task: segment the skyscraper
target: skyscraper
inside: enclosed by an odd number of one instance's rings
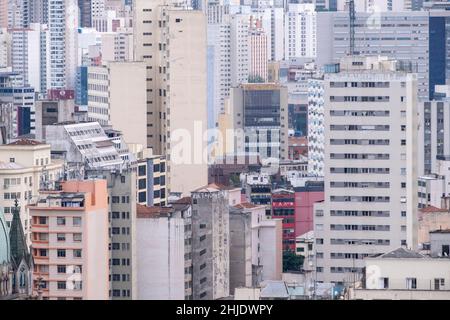
[[[317,277],[319,281],[343,283],[357,280],[363,266],[363,259],[370,255],[380,253],[403,246],[417,248],[417,130],[418,126],[417,107],[417,82],[416,75],[396,70],[396,63],[385,58],[373,57],[350,57],[341,59],[341,72],[324,76],[324,91],[327,110],[324,115],[325,131],[325,200],[315,212],[314,231],[316,239]]]

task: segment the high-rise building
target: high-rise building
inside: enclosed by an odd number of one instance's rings
[[[22,86],[31,85],[37,92],[46,93],[49,84],[47,76],[49,73],[49,55],[50,51],[48,39],[49,39],[49,32],[46,25],[32,23],[28,28],[18,28],[10,29],[11,37],[11,60],[12,70],[22,75]]]
[[[316,26],[317,14],[313,4],[289,4],[288,11],[286,12],[285,23],[285,39],[284,43],[285,49],[284,59],[288,60],[292,58],[298,58],[303,57],[312,58],[316,57],[317,46],[316,31]]]
[[[76,0],[48,0],[48,24],[50,39],[50,74],[48,75],[50,83],[49,89],[74,89],[76,85],[77,51],[78,8]]]
[[[110,229],[109,238],[109,298],[113,300],[138,299],[138,285],[137,265],[136,202],[136,174],[135,170],[129,168],[120,172],[113,170],[89,170],[86,175],[91,178],[104,179],[107,181],[108,203],[108,217]]]
[[[408,12],[380,12],[376,13],[358,12],[355,19],[355,39],[354,48],[355,54],[366,56],[375,55],[387,56],[392,59],[398,60],[403,66],[418,74],[418,93],[420,98],[428,98],[430,73],[429,66],[430,52],[429,13],[424,11],[410,11]],[[350,54],[349,12],[319,12],[317,18],[317,64],[322,65],[339,62],[339,59]]]
[[[266,82],[268,77],[268,65],[267,46],[268,38],[265,32],[261,27],[261,22],[256,20],[256,26],[250,28],[248,37],[249,45],[249,77],[248,81],[261,82]]]
[[[35,267],[33,278],[33,284],[34,292],[39,287],[43,289],[42,294],[43,299],[59,300],[107,300],[109,287],[108,276],[108,260],[109,256],[108,247],[108,232],[109,226],[108,219],[107,186],[105,180],[88,180],[84,181],[69,181],[62,183],[61,190],[41,191],[39,196],[34,203],[28,206],[32,222],[32,251]]]
[[[193,300],[209,300],[223,298],[229,296],[230,285],[229,254],[230,239],[229,218],[229,191],[214,185],[208,185],[192,192],[192,257],[193,271],[192,276]],[[240,197],[240,191],[238,188],[237,191]]]
[[[8,1],[10,0],[0,0],[0,29],[3,28],[7,28],[8,26]]]
[[[235,144],[226,140],[226,144],[232,143],[230,151],[228,144],[224,150],[233,152],[235,154],[245,152],[245,154],[259,154],[261,159],[271,159],[284,160],[288,158],[288,119],[287,96],[287,88],[276,84],[248,83],[232,89],[231,95],[229,101],[229,109],[227,113],[231,116],[230,127],[223,130],[224,131],[231,129],[236,133],[243,132],[244,137]]]
[[[4,28],[0,28],[0,68],[5,68],[10,66],[11,50],[11,36],[6,27]]]
[[[78,0],[78,4],[80,15],[79,25],[84,28],[88,28],[92,27],[92,13],[91,15],[92,7],[92,0]]]
[[[166,6],[160,1],[151,2],[143,0],[133,2],[135,15],[134,22],[135,59],[145,61],[147,70],[147,119],[147,147],[152,148],[154,153],[167,156],[167,169],[169,184],[174,187],[171,191],[178,191],[188,195],[191,190],[207,183],[206,139],[199,138],[207,131],[207,54],[206,15],[200,11],[184,10],[175,6]]]
[[[142,62],[110,62],[100,66],[94,66],[88,67],[88,120],[97,122],[104,126],[108,125],[122,132],[126,143],[135,144],[140,144],[146,147],[147,143],[146,135],[148,126],[154,125],[146,121],[147,90],[146,81],[146,64]],[[127,109],[123,106],[131,106]]]
[[[325,158],[324,165],[325,201],[315,208],[314,233],[316,239],[317,277],[319,281],[342,283],[356,280],[364,266],[363,259],[370,255],[381,253],[403,246],[413,248],[417,248],[417,138],[418,134],[417,97],[417,75],[397,70],[396,62],[384,57],[366,57],[350,56],[341,60],[339,73],[325,74],[324,85],[324,93],[327,110],[324,116]]]

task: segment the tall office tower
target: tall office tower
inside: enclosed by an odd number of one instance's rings
[[[102,62],[115,61],[132,61],[134,57],[134,47],[133,35],[132,31],[122,30],[118,30],[117,32],[104,34],[101,37],[101,56]]]
[[[284,56],[285,60],[303,57],[312,58],[316,57],[317,48],[316,29],[317,14],[313,4],[289,4],[289,8],[286,13],[285,24],[285,52]]]
[[[3,28],[7,28],[8,26],[8,4],[9,0],[0,0],[0,29]]]
[[[62,183],[62,190],[54,191],[48,191],[42,190],[37,200],[29,208],[32,219],[32,238],[33,256],[35,267],[33,277],[33,287],[34,291],[41,285],[44,289],[42,295],[44,299],[59,300],[108,300],[108,254],[108,218],[107,189],[105,180],[86,180],[84,181],[70,181]]]
[[[268,53],[267,46],[268,38],[266,33],[261,27],[261,22],[258,20],[255,27],[251,27],[249,31],[248,39],[249,43],[248,47],[249,53],[249,77],[248,81],[259,82],[266,82],[268,77]]]
[[[146,135],[147,131],[146,112],[146,64],[142,62],[110,62],[105,65],[88,67],[88,120],[97,122],[104,126],[111,126],[115,129],[121,131],[126,142],[130,144],[140,144],[145,147],[147,142]],[[130,108],[123,108],[126,104]]]
[[[168,164],[167,168],[169,185],[174,187],[171,191],[177,191],[187,194],[192,190],[207,183],[207,165],[204,154],[206,147],[206,142],[202,137],[207,127],[207,52],[206,17],[202,11],[183,10],[174,6],[163,5],[163,2],[139,0],[134,2],[135,17],[134,22],[135,60],[144,61],[147,65],[147,146],[153,149],[154,154],[167,155]]]
[[[450,2],[445,2],[445,6],[435,8],[435,7],[431,5],[425,8],[429,13],[429,74],[429,99],[435,99],[435,85],[445,85],[448,79],[450,79]]]
[[[88,28],[92,27],[92,13],[91,15],[92,9],[92,0],[78,0],[78,4],[80,15],[79,25],[84,28]]]
[[[429,98],[429,61],[430,57],[429,50],[429,12],[421,12],[383,12],[375,15],[363,12],[356,14],[355,29],[355,53],[363,56],[376,55],[387,56],[398,61],[413,72],[418,74],[418,90],[420,98]],[[349,21],[348,12],[319,12],[317,23],[317,64],[322,65],[332,62],[338,62],[341,57],[347,56],[350,52]]]
[[[11,36],[9,32],[8,32],[6,28],[0,28],[0,68],[5,68],[9,66],[10,66],[11,48]]]
[[[412,8],[412,4],[411,0],[355,0],[355,10],[358,12],[381,12],[394,11],[398,12],[405,11],[410,11]],[[343,11],[348,10],[348,6],[349,0],[337,0],[337,11]]]
[[[324,122],[325,107],[324,86],[324,80],[319,78],[320,79],[310,79],[308,82],[308,157],[308,172],[309,176],[324,177],[324,145],[325,147],[324,134],[325,125]]]
[[[249,74],[249,59],[248,38],[250,26],[250,14],[235,14],[231,16],[231,29],[230,27],[231,40],[230,47],[231,51],[230,55],[231,59],[231,87],[236,87],[241,84],[248,82]]]
[[[33,23],[48,24],[48,0],[29,0],[30,6],[29,13],[30,11],[30,23]]]
[[[229,191],[222,189],[215,185],[208,185],[192,192],[192,253],[193,272],[192,276],[193,300],[212,300],[226,297],[230,295],[229,272],[229,249],[230,241],[229,218]]]
[[[76,0],[49,0],[48,5],[48,23],[50,38],[50,74],[48,75],[50,79],[50,84],[48,89],[75,89],[77,61],[77,37],[78,15],[78,8]]]
[[[417,248],[417,140],[418,134],[417,97],[417,75],[396,70],[396,62],[380,56],[365,57],[349,56],[341,60],[341,72],[325,75],[324,86],[326,109],[324,120],[325,126],[325,201],[315,208],[314,233],[316,240],[317,270],[317,281],[344,283],[356,280],[361,273],[364,266],[363,259],[369,255],[382,253],[403,246]]]
[[[12,40],[11,47],[12,53],[11,58],[12,70],[22,75],[23,79],[22,85],[24,86],[29,85],[35,88],[36,93],[37,92],[45,93],[48,86],[46,74],[48,74],[49,63],[49,31],[45,25],[31,23],[29,28],[23,29],[15,28],[10,31]]]
[[[283,60],[284,54],[284,34],[285,26],[284,28],[285,18],[284,8],[271,8],[271,26],[270,30],[271,34],[270,41],[271,39],[271,53],[270,57],[272,61],[279,61]]]
[[[207,50],[208,68],[208,129],[215,128],[217,124],[219,114],[224,111],[224,101],[228,97],[231,84],[231,74],[230,39],[229,6],[208,6],[208,13],[207,36],[208,46]]]
[[[90,170],[86,172],[87,176],[91,178],[105,179],[107,182],[109,222],[109,226],[111,231],[109,235],[109,271],[110,277],[109,296],[111,300],[137,299],[137,293],[136,226],[136,171],[128,168],[119,172],[114,170]]]
[[[8,28],[27,28],[30,23],[30,9],[32,1],[30,0],[8,0]]]
[[[233,144],[223,146],[227,149],[225,153],[233,152],[235,154],[242,152],[246,154],[258,154],[261,159],[275,159],[284,160],[288,159],[288,106],[287,101],[288,97],[287,88],[276,84],[268,84],[256,83],[254,84],[243,84],[236,88],[232,88],[230,97],[228,114],[231,118],[227,128],[221,128],[222,132],[231,129],[238,133],[243,131],[244,139],[236,144],[230,141],[225,141],[225,144]]]

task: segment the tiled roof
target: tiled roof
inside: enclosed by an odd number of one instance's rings
[[[8,145],[12,146],[16,145],[23,146],[31,146],[42,145],[43,143],[36,140],[30,139],[20,139],[13,142],[8,144]]]
[[[250,203],[240,203],[242,204],[238,204],[234,206],[234,208],[241,209],[249,209],[258,207],[261,205],[257,205]]]
[[[171,213],[173,212],[173,208],[169,207],[162,207],[154,206],[150,207],[138,204],[137,205],[137,218],[151,218],[166,217]]]
[[[424,213],[441,212],[449,212],[449,210],[448,209],[444,209],[438,208],[434,206],[430,206],[420,209],[420,212]]]

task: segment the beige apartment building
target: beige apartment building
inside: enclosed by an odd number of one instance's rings
[[[41,294],[43,299],[76,300],[107,300],[109,287],[108,274],[108,245],[109,241],[108,234],[109,225],[108,220],[108,204],[107,181],[101,179],[80,181],[73,180],[62,183],[61,191],[42,191],[37,201],[28,206],[32,220],[32,251],[35,267],[33,278],[34,283],[33,287],[36,295]],[[36,292],[39,286],[41,292]]]
[[[146,90],[146,65],[142,62],[110,62],[102,66],[93,66],[88,68],[88,121],[96,121],[103,126],[109,125],[123,133],[125,143],[147,145],[146,136],[147,129],[146,114],[146,103],[147,99]]]
[[[63,174],[64,162],[61,160],[51,159],[50,151],[50,145],[41,143],[34,140],[18,140],[9,144],[0,146],[0,205],[3,209],[7,223],[8,225],[12,220],[12,214],[15,200],[18,199],[18,205],[24,208],[28,204],[37,198],[40,189],[54,186],[54,181],[59,179]],[[21,210],[21,218],[24,232],[29,245],[30,243],[30,232],[31,222],[28,210]]]
[[[147,69],[147,146],[153,149],[154,154],[166,155],[168,164],[167,169],[169,184],[174,192],[181,192],[186,195],[191,191],[207,183],[206,138],[203,137],[207,129],[207,111],[206,20],[205,14],[200,11],[187,10],[171,5],[165,5],[165,1],[153,1],[139,0],[134,2],[134,26],[135,60],[146,62]]]

